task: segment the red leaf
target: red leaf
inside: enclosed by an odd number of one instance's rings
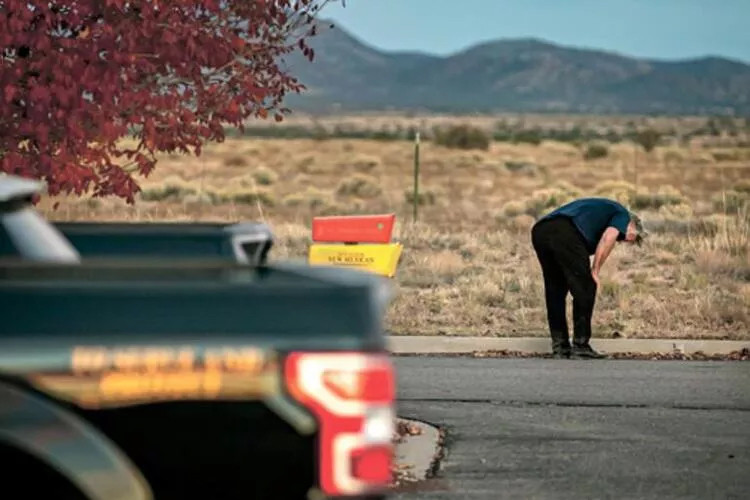
[[[246,44],[244,40],[240,37],[238,36],[233,38],[232,45],[235,51],[241,51],[243,50]]]
[[[11,103],[17,92],[17,88],[13,85],[11,84],[7,84],[4,88],[4,98],[6,103]]]
[[[37,85],[32,88],[29,96],[32,102],[32,103],[36,103],[45,104],[49,101],[50,97],[50,93],[48,88],[40,85]]]

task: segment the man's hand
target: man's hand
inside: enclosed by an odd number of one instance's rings
[[[597,286],[597,291],[599,288],[600,282],[598,274],[601,267],[604,263],[615,245],[619,232],[615,227],[608,227],[604,232],[597,246],[594,257],[592,267],[592,276]]]
[[[592,277],[596,285],[597,292],[599,290],[600,286],[600,279],[597,272],[592,270]]]

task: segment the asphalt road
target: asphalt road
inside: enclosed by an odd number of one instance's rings
[[[750,498],[750,362],[710,362],[519,359],[482,359],[439,357],[396,357],[395,361],[398,378],[398,415],[423,420],[445,428],[447,450],[435,477],[417,486],[414,491],[397,493],[393,498],[406,499],[520,498],[525,499],[659,499],[684,498],[711,499]]]

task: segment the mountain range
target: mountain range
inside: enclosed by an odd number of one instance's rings
[[[309,41],[316,54],[312,63],[298,55],[287,57],[287,69],[308,88],[302,94],[289,96],[285,103],[295,109],[312,112],[404,110],[442,112],[529,112],[655,114],[750,114],[750,64],[719,57],[709,57],[672,61],[641,59],[604,51],[567,47],[532,38],[499,40],[481,43],[447,56],[408,52],[386,52],[367,45],[343,29],[321,21],[321,32]]]

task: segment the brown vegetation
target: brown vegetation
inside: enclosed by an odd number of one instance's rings
[[[595,317],[595,336],[750,338],[750,150],[740,145],[697,141],[675,143],[663,138],[650,152],[630,141],[603,145],[608,153],[591,154],[591,146],[557,142],[492,142],[487,149],[461,150],[424,142],[421,151],[421,184],[419,222],[411,222],[413,146],[410,142],[344,139],[233,139],[206,149],[200,158],[172,156],[162,158],[154,174],[143,183],[144,190],[134,208],[114,200],[44,200],[42,207],[51,219],[214,220],[262,219],[271,224],[279,241],[272,253],[275,259],[305,258],[310,239],[310,223],[313,215],[394,212],[398,215],[395,236],[405,248],[395,282],[397,294],[387,316],[387,329],[398,334],[546,335],[541,276],[528,236],[533,220],[553,207],[580,196],[606,196],[622,201],[640,213],[652,234],[642,248],[619,245],[605,266]],[[57,211],[50,208],[55,201],[62,201]]]

